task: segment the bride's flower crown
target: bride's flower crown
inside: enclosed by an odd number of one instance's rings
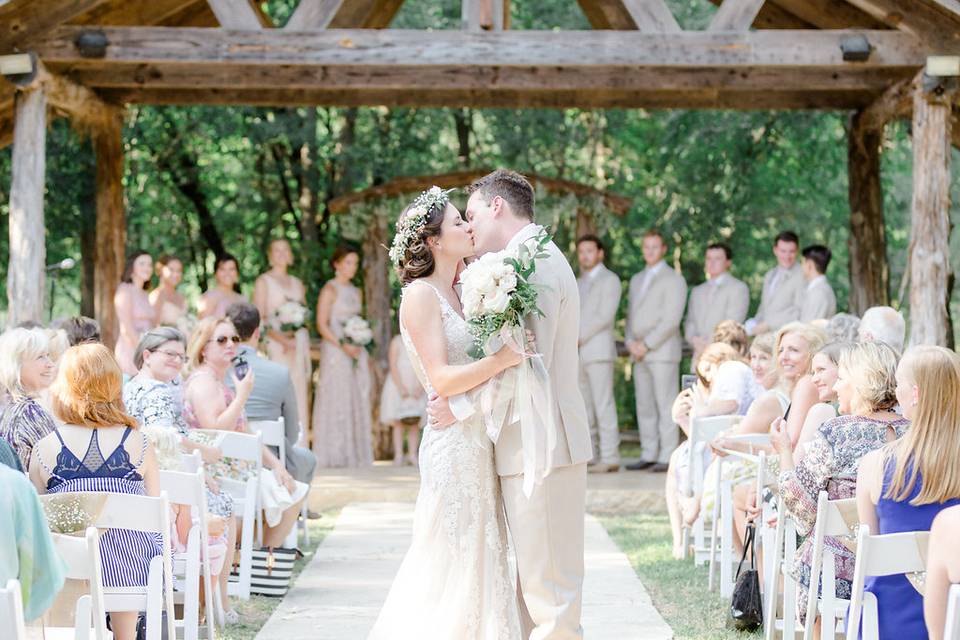
[[[390,258],[394,265],[398,268],[407,249],[414,241],[418,240],[426,225],[429,213],[436,207],[443,208],[449,201],[449,195],[454,189],[444,190],[437,186],[432,186],[431,188],[421,193],[415,200],[405,216],[398,221],[395,235],[389,253]]]

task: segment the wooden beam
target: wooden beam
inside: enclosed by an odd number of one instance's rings
[[[28,87],[42,87],[50,105],[58,114],[69,117],[76,128],[84,132],[103,127],[108,120],[114,108],[107,104],[92,90],[61,76],[50,73],[42,63],[38,63],[38,69]]]
[[[724,0],[710,22],[708,31],[747,31],[753,23],[766,0]]]
[[[880,166],[883,128],[873,126],[864,109],[852,115],[848,129],[848,197],[850,209],[850,232],[848,238],[848,266],[850,281],[849,312],[859,316],[869,307],[889,304],[889,272],[887,259]]]
[[[41,9],[35,0],[12,0],[4,4],[0,4],[0,53],[8,53],[30,41],[37,39],[55,27],[104,3],[108,0],[43,0]]]
[[[771,0],[767,0],[762,6],[752,26],[757,29],[807,29],[814,28],[814,26],[781,8]],[[710,0],[712,4],[719,6],[723,0]]]
[[[284,28],[291,31],[302,30],[320,30],[325,29],[329,26],[345,0],[299,0],[299,3]]]
[[[909,115],[912,108],[913,98],[912,78],[905,78],[889,87],[878,99],[862,111],[858,119],[858,125],[865,130],[878,131],[882,132],[883,128],[889,121]]]
[[[462,0],[461,6],[462,28],[465,31],[477,32],[484,31],[501,31],[506,27],[508,7],[503,0]]]
[[[957,51],[960,46],[960,13],[954,13],[938,10],[922,0],[846,0],[850,3],[889,27],[908,32],[929,44],[932,53]]]
[[[885,29],[885,25],[868,14],[842,0],[768,0],[768,5],[772,3],[783,10],[820,29]]]
[[[950,175],[951,105],[955,92],[927,93],[922,90],[921,76],[917,78],[914,94],[912,137],[913,153],[913,190],[909,257],[910,345],[929,344],[945,346],[952,343],[949,307],[952,273],[950,249]]]
[[[664,0],[620,0],[640,31],[648,33],[675,33],[680,32],[681,28]]]
[[[9,214],[9,259],[7,275],[8,328],[26,321],[42,322],[44,318],[45,266],[46,259],[44,213],[46,121],[47,103],[43,87],[17,93],[15,101],[15,115]]]
[[[218,26],[214,17],[205,0],[151,0],[147,2],[132,2],[128,0],[110,0],[72,19],[69,24],[80,25],[115,26],[146,26],[172,24],[168,22],[190,6],[200,4],[212,19],[209,26]]]
[[[363,28],[368,29],[384,29],[388,27],[405,0],[352,0],[343,4],[330,24],[330,28],[345,29]]]
[[[207,0],[220,25],[225,29],[238,30],[258,30],[262,27],[255,8],[251,4],[252,0]]]
[[[114,109],[106,126],[94,132],[92,139],[97,164],[96,175],[96,222],[97,232],[95,254],[94,303],[96,318],[100,324],[103,343],[112,348],[119,334],[119,327],[113,299],[123,271],[125,259],[126,225],[122,182],[124,171],[122,128],[122,113],[120,109]]]

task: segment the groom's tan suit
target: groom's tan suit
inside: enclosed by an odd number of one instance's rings
[[[576,277],[562,252],[552,241],[546,248],[549,257],[538,260],[532,281],[538,289],[538,305],[545,316],[528,318],[528,325],[535,334],[537,352],[541,354],[550,379],[553,406],[552,411],[557,441],[549,475],[535,486],[529,499],[523,493],[523,454],[519,424],[515,422],[503,428],[495,447],[496,467],[500,477],[506,515],[517,558],[524,636],[530,640],[565,640],[582,638],[581,613],[584,564],[584,526],[586,479],[586,464],[593,455],[586,411],[579,386],[579,360],[578,347],[580,303]],[[508,252],[538,234],[542,227],[530,224],[516,234],[507,246]]]

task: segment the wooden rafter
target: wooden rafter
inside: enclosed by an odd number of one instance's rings
[[[327,29],[345,0],[299,0],[299,3],[284,28],[290,30],[300,30]]]
[[[352,0],[344,2],[332,21],[329,27],[348,29],[362,28],[371,29],[384,29],[389,26],[404,0]]]
[[[843,0],[768,0],[768,4],[774,4],[783,10],[820,29],[883,29],[888,27],[862,10],[848,4]]]
[[[650,33],[673,33],[681,31],[679,24],[664,0],[621,0],[625,8],[640,31]]]
[[[251,0],[207,0],[220,25],[226,29],[241,30],[257,30],[262,28],[259,18]]]
[[[194,26],[217,26],[216,21],[205,0],[151,0],[147,2],[132,2],[128,0],[111,0],[74,18],[68,24],[110,26],[149,26],[153,25],[188,26],[176,21],[177,16],[182,14],[187,8],[201,4],[210,18],[209,25],[190,25]]]
[[[954,13],[935,8],[925,0],[845,0],[889,27],[899,29],[908,32],[930,44],[933,48],[944,51],[960,51],[960,12]]]
[[[75,17],[100,5],[105,4],[107,0],[45,0],[40,8],[35,0],[12,0],[0,6],[0,53],[6,53],[30,41],[38,39],[50,30]]]
[[[745,31],[750,28],[764,4],[765,0],[725,0],[714,15],[708,27],[708,31]]]

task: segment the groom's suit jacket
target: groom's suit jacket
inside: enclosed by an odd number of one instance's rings
[[[536,270],[530,281],[537,287],[539,308],[543,311],[543,317],[528,317],[528,325],[535,335],[537,352],[541,353],[550,379],[553,407],[553,417],[557,424],[558,441],[551,468],[586,463],[593,456],[586,411],[579,385],[579,364],[578,339],[580,328],[580,301],[576,278],[565,256],[554,243],[550,242],[546,248],[547,257],[536,261]],[[520,426],[516,422],[503,428],[495,448],[497,472],[503,477],[523,473],[523,464]],[[520,231],[507,245],[507,251],[515,250],[520,244],[536,236],[542,229],[540,225],[530,224]]]

